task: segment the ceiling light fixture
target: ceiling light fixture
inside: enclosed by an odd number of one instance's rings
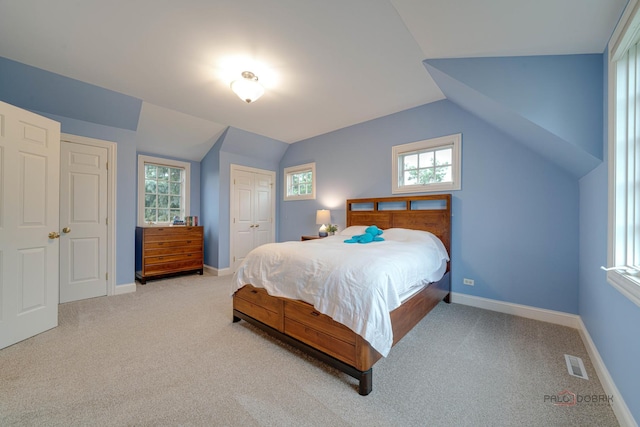
[[[258,77],[253,73],[249,71],[243,71],[241,74],[243,78],[233,81],[230,85],[231,89],[239,96],[239,98],[248,103],[254,102],[264,94],[264,89],[258,81]]]

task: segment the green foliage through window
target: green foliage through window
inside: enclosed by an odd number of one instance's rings
[[[452,182],[452,148],[448,147],[443,149],[415,151],[403,154],[398,157],[399,167],[399,180],[401,186],[420,185],[443,182]]]
[[[180,218],[184,218],[184,196],[183,192],[184,174],[184,169],[145,163],[145,173],[144,216],[145,222],[170,222],[176,215]]]
[[[301,172],[295,173],[289,175],[288,196],[294,196],[307,195],[312,194],[312,180],[313,176],[311,171],[305,171]]]

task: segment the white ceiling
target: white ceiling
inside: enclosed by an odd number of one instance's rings
[[[289,143],[445,98],[422,65],[424,59],[461,57],[602,53],[627,0],[241,0],[192,0],[170,1],[144,0],[0,0],[0,56],[142,99],[143,105],[137,136],[138,150],[199,161],[210,147],[210,141],[228,125]],[[244,104],[229,88],[229,83],[247,69],[256,73],[266,89],[265,95],[254,104]]]

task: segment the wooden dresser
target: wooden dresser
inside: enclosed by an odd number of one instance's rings
[[[173,227],[136,227],[135,250],[136,260],[135,265],[136,271],[135,278],[145,285],[147,279],[165,276],[183,272],[196,272],[203,275],[203,226],[175,226]]]

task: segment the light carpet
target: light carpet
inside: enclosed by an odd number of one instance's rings
[[[230,277],[217,277],[206,274],[151,281],[130,294],[86,300],[60,305],[60,326],[0,351],[0,426],[174,425],[191,426],[614,426],[618,424],[609,403],[585,401],[585,396],[605,396],[577,331],[570,328],[456,304],[440,304],[393,348],[388,358],[380,360],[373,368],[373,391],[368,397],[358,395],[356,380],[268,336],[245,322],[231,323]],[[564,357],[565,353],[583,358],[589,381],[568,375]],[[579,397],[574,406],[558,406],[550,399],[566,391]]]

